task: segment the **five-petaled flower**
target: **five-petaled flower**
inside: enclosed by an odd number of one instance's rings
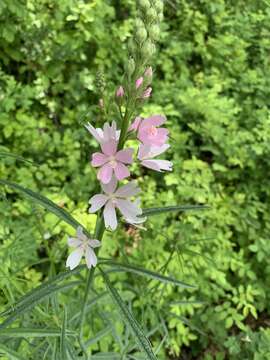
[[[101,167],[99,171],[97,176],[100,181],[104,184],[108,184],[111,180],[114,173],[117,180],[122,180],[129,176],[130,172],[125,164],[131,164],[133,161],[132,156],[133,152],[132,148],[117,151],[117,141],[113,140],[108,141],[110,142],[102,143],[101,148],[104,153],[97,152],[92,154],[92,159],[91,163],[93,167]]]
[[[93,213],[104,207],[103,215],[106,228],[110,228],[111,230],[115,230],[117,226],[116,208],[118,208],[120,212],[127,221],[131,223],[136,223],[141,222],[140,214],[142,216],[142,211],[139,206],[138,201],[133,202],[128,198],[130,198],[138,194],[140,190],[133,181],[129,183],[120,187],[116,191],[117,185],[117,180],[113,177],[109,184],[101,184],[104,194],[98,194],[93,196],[89,201],[91,205],[89,212]]]
[[[68,237],[68,246],[76,248],[68,257],[66,262],[66,266],[70,268],[71,270],[78,266],[83,256],[85,256],[86,264],[89,269],[96,266],[97,262],[97,258],[93,249],[97,247],[101,246],[101,241],[94,239],[90,239],[84,234],[81,225],[77,229],[76,237]]]

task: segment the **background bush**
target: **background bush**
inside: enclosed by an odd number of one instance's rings
[[[270,226],[269,175],[270,161],[270,114],[269,109],[270,87],[270,7],[267,0],[212,0],[179,0],[166,2],[160,51],[156,57],[152,100],[144,107],[144,114],[165,113],[172,135],[170,156],[174,163],[174,172],[163,176],[144,170],[144,182],[138,169],[137,178],[143,190],[143,207],[177,204],[210,204],[211,210],[175,216],[154,217],[149,220],[147,232],[128,229],[105,235],[101,254],[172,274],[182,280],[199,286],[196,290],[184,290],[137,280],[132,275],[110,275],[133,308],[137,317],[151,334],[151,341],[156,346],[161,345],[160,359],[251,359],[262,360],[270,358],[269,302],[270,252],[269,232]],[[105,72],[108,89],[114,89],[120,82],[127,56],[126,41],[132,34],[135,12],[135,2],[131,0],[116,1],[34,0],[2,0],[0,4],[0,137],[0,177],[39,191],[70,211],[91,230],[94,226],[96,216],[87,214],[87,201],[97,189],[95,175],[89,165],[89,154],[98,146],[81,125],[87,121],[99,125],[98,100],[95,84],[97,70]],[[72,233],[72,229],[50,214],[25,201],[21,196],[1,187],[0,259],[1,309],[47,278],[63,270],[67,254],[66,235]],[[132,346],[132,340],[118,318],[112,303],[105,296],[101,307],[84,329],[93,336],[100,334],[92,346],[94,352],[107,351],[123,352],[124,346]],[[39,306],[17,321],[25,326],[61,326],[64,305],[68,306],[71,317],[83,295],[83,284]],[[54,339],[26,341],[8,339],[7,344],[29,359],[52,359]],[[11,157],[2,157],[6,150],[35,162],[37,167]],[[101,280],[97,278],[97,286],[101,288]]]

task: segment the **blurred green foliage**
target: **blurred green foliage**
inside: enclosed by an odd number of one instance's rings
[[[111,277],[151,336],[154,347],[163,349],[159,352],[160,359],[178,359],[181,353],[187,359],[251,359],[262,360],[270,358],[270,286],[270,241],[270,190],[268,176],[270,168],[270,113],[269,109],[270,87],[270,6],[267,1],[253,0],[178,0],[166,2],[159,54],[154,61],[153,99],[144,107],[144,114],[165,113],[168,118],[172,146],[168,156],[174,163],[174,172],[164,176],[149,171],[135,169],[138,182],[143,190],[142,201],[144,207],[178,204],[208,204],[212,209],[176,216],[171,214],[154,217],[147,222],[147,231],[124,229],[105,236],[100,256],[110,256],[176,276],[180,279],[198,286],[196,290],[177,289],[147,281],[122,273]],[[100,69],[105,73],[108,92],[120,85],[127,56],[126,40],[131,36],[135,15],[135,2],[131,0],[116,1],[34,0],[1,0],[0,6],[0,176],[39,191],[67,209],[92,231],[96,217],[87,213],[87,201],[98,189],[94,171],[89,165],[89,155],[98,147],[82,125],[87,120],[96,125],[101,123],[97,104],[99,97],[95,87],[96,74]],[[1,188],[0,257],[0,310],[49,277],[63,270],[67,254],[66,235],[73,233],[71,228],[9,190]],[[132,347],[132,339],[119,320],[113,304],[106,297],[84,330],[92,338],[99,334],[91,346],[94,352],[119,352]],[[64,303],[68,308],[69,327],[83,295],[82,285],[32,310],[31,317],[26,315],[17,323],[26,326],[61,327]],[[54,341],[36,339],[31,342],[10,339],[5,343],[29,359],[52,359]],[[1,154],[8,151],[38,163],[37,167]],[[97,288],[101,288],[101,278],[96,278]]]

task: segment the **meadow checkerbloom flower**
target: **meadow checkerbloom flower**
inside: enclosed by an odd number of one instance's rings
[[[118,180],[122,180],[129,176],[130,172],[125,164],[131,164],[133,161],[132,156],[133,152],[132,148],[117,151],[117,141],[112,140],[101,144],[101,148],[103,153],[97,152],[92,154],[92,158],[91,165],[94,167],[101,167],[98,173],[97,177],[102,183],[107,184],[112,180],[113,173]]]
[[[102,144],[107,142],[111,140],[115,140],[118,141],[120,136],[120,130],[117,130],[116,122],[114,120],[111,125],[107,122],[104,124],[103,129],[99,128],[95,128],[89,123],[88,122],[85,126],[86,128],[97,141],[98,143]]]
[[[96,266],[97,262],[97,258],[93,249],[97,247],[101,246],[101,241],[94,239],[90,239],[84,234],[81,225],[77,229],[76,237],[68,237],[68,245],[71,247],[76,248],[68,257],[66,262],[66,266],[70,268],[71,270],[78,266],[83,256],[85,256],[86,264],[89,269]]]
[[[89,201],[91,205],[89,212],[94,213],[103,207],[104,207],[103,215],[106,228],[109,228],[114,231],[117,227],[117,223],[116,208],[117,208],[126,220],[131,223],[136,223],[140,221],[139,217],[143,213],[139,205],[138,201],[132,202],[130,198],[138,194],[140,190],[133,181],[127,184],[120,187],[116,190],[117,186],[117,180],[113,177],[109,184],[101,184],[104,194],[98,194],[93,196]]]

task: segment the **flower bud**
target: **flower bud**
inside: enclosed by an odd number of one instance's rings
[[[148,1],[150,0],[138,0],[138,7],[142,9],[144,11],[150,8],[151,6],[150,2]]]
[[[141,77],[137,79],[135,85],[137,90],[142,84],[143,82],[143,77]]]
[[[143,45],[141,50],[142,56],[144,59],[148,59],[152,57],[151,56],[155,53],[155,45],[151,42],[152,41],[148,39]]]
[[[153,72],[153,71],[151,66],[150,66],[145,70],[144,74],[145,78],[146,76],[147,78],[152,80]]]
[[[157,14],[155,9],[151,7],[151,8],[146,11],[146,17],[149,22],[155,21],[157,18]]]
[[[104,103],[103,99],[99,99],[99,106],[102,110],[104,107]]]
[[[157,25],[151,25],[149,29],[149,35],[152,40],[157,41],[159,39],[160,31],[159,26]]]
[[[123,97],[124,95],[124,89],[121,85],[117,90],[116,93],[116,97]]]
[[[145,28],[143,27],[139,28],[138,28],[135,35],[136,39],[139,43],[143,43],[146,40],[147,36],[147,32]]]
[[[142,97],[142,98],[146,98],[150,97],[152,90],[152,89],[153,88],[149,87],[143,92]]]
[[[128,61],[127,68],[127,72],[128,76],[130,76],[131,77],[134,72],[135,68],[135,62],[133,58],[130,58]]]
[[[95,81],[97,89],[102,93],[103,93],[104,89],[105,91],[106,83],[104,73],[102,71],[98,71],[96,74],[96,78]]]

